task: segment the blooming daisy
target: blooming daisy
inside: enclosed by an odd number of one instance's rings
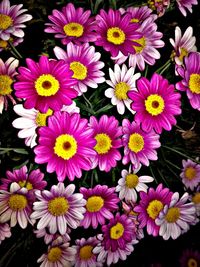
[[[75,189],[75,185],[71,184],[65,187],[63,183],[58,183],[58,185],[53,185],[50,190],[36,191],[36,197],[39,201],[34,202],[33,205],[34,212],[31,214],[31,218],[35,219],[39,219],[37,226],[38,230],[48,227],[49,232],[52,234],[58,232],[63,236],[66,232],[68,227],[75,229],[80,225],[80,221],[84,218],[83,214],[85,211],[84,204],[85,206],[86,202],[83,198],[83,195],[79,193],[74,193]]]
[[[72,3],[70,3],[61,9],[63,11],[53,10],[52,15],[48,16],[49,20],[53,23],[46,23],[47,29],[46,27],[45,32],[50,33],[54,33],[56,38],[61,38],[62,43],[65,45],[72,41],[74,43],[79,45],[83,43],[94,42],[96,39],[96,35],[95,28],[96,28],[94,19],[91,16],[90,18],[91,12],[90,10],[85,11],[80,7],[76,9]]]
[[[26,27],[24,23],[32,19],[32,16],[28,14],[22,14],[28,10],[26,9],[22,9],[23,5],[21,5],[23,4],[10,6],[10,1],[8,0],[2,0],[0,4],[0,39],[7,41],[12,36],[21,38],[25,35],[22,29]]]
[[[187,187],[185,188],[191,188],[189,189],[194,190],[194,188],[200,184],[200,165],[194,162],[189,159],[187,161],[185,160],[182,161],[183,168],[181,173],[180,176],[182,179],[183,184]]]
[[[7,238],[11,237],[11,233],[9,225],[6,223],[0,223],[0,245],[2,241],[6,238]]]
[[[119,11],[123,14],[127,12],[129,12],[131,15],[131,22],[133,23],[137,23],[141,24],[145,19],[150,18],[154,21],[157,19],[157,15],[156,14],[152,14],[152,9],[151,9],[147,6],[142,6],[138,7],[129,7],[125,10],[124,8],[120,8]]]
[[[179,75],[184,79],[176,84],[176,88],[181,91],[186,91],[187,96],[189,99],[190,103],[193,108],[199,110],[200,112],[200,63],[199,65],[200,59],[200,53],[196,52],[191,52],[188,57],[185,57],[185,59],[184,63],[185,67],[183,68],[178,69],[178,71]]]
[[[121,159],[121,155],[118,149],[122,146],[121,141],[121,127],[119,127],[119,123],[117,119],[113,116],[108,117],[107,115],[102,115],[99,120],[99,121],[93,116],[90,117],[90,122],[89,124],[94,133],[93,134],[95,141],[96,139],[96,143],[94,146],[94,150],[96,151],[96,155],[91,159],[92,161],[92,168],[96,168],[97,164],[98,165],[100,170],[103,171],[109,172],[112,168],[116,166],[118,161]]]
[[[169,131],[173,128],[171,126],[176,124],[176,120],[174,116],[181,114],[181,103],[180,99],[181,95],[174,91],[174,85],[169,84],[167,79],[164,79],[160,74],[154,73],[150,81],[143,77],[139,79],[137,83],[137,87],[138,91],[132,91],[128,93],[129,96],[133,101],[131,108],[136,111],[135,121],[141,123],[142,129],[147,132],[151,131],[153,129],[160,134],[163,129]]]
[[[49,108],[57,111],[61,109],[63,105],[68,105],[72,104],[72,98],[75,98],[77,96],[77,92],[72,88],[77,82],[71,77],[72,73],[69,69],[67,64],[65,64],[63,60],[58,61],[54,60],[50,60],[45,56],[41,56],[38,63],[29,58],[26,61],[28,68],[23,67],[19,67],[19,75],[17,76],[18,80],[14,85],[14,89],[16,90],[15,95],[21,98],[25,98],[24,107],[29,109],[34,108],[44,113],[48,111]]]
[[[140,227],[142,228],[147,227],[147,233],[150,235],[157,236],[159,232],[159,228],[160,228],[155,222],[155,221],[159,214],[162,209],[163,211],[163,209],[165,205],[170,203],[173,193],[167,188],[163,188],[162,184],[159,184],[156,189],[155,191],[153,187],[149,188],[148,192],[140,192],[140,201],[138,205],[134,208],[134,211],[138,212],[138,220],[140,223]]]
[[[109,188],[105,185],[97,185],[93,188],[89,188],[89,189],[82,187],[80,188],[80,192],[82,193],[84,198],[87,202],[86,203],[86,211],[84,215],[84,219],[81,221],[81,225],[85,228],[87,228],[91,225],[93,226],[92,227],[96,229],[99,223],[101,225],[105,224],[105,219],[109,219],[113,218],[113,214],[112,212],[118,209],[118,205],[119,199],[116,193],[115,192],[115,187]]]
[[[176,0],[176,2],[178,6],[179,9],[184,16],[188,15],[187,14],[187,8],[192,14],[192,5],[198,5],[198,0]]]
[[[94,43],[98,46],[102,46],[105,50],[110,52],[112,56],[117,56],[120,50],[125,56],[130,52],[135,53],[134,44],[138,45],[139,44],[132,42],[142,36],[137,31],[138,27],[138,23],[130,23],[131,19],[131,14],[127,13],[122,15],[119,10],[115,10],[109,9],[107,14],[102,8],[99,13],[96,17],[97,27],[96,25],[97,39]]]
[[[5,110],[7,110],[8,103],[8,99],[10,99],[13,105],[14,104],[16,103],[14,99],[11,95],[12,91],[13,91],[12,86],[12,85],[14,81],[14,76],[17,74],[16,69],[18,67],[19,61],[16,59],[12,57],[11,57],[4,63],[1,58],[0,61],[0,112],[1,114],[5,105]]]
[[[75,261],[73,266],[78,267],[101,267],[103,266],[103,262],[101,262],[97,261],[97,257],[92,251],[95,246],[101,242],[95,237],[91,237],[86,240],[87,239],[83,238],[75,240],[76,245],[75,248],[77,252],[75,256]]]
[[[93,149],[96,143],[93,137],[93,130],[88,127],[88,122],[86,119],[82,119],[78,113],[70,114],[66,112],[56,112],[53,116],[49,117],[48,122],[48,126],[40,127],[39,131],[39,136],[38,145],[33,149],[36,155],[35,162],[40,164],[47,163],[47,172],[51,173],[55,171],[57,175],[58,181],[63,181],[67,176],[71,182],[76,177],[80,178],[82,175],[82,170],[91,170],[91,157],[95,157],[96,153]]]
[[[198,250],[186,249],[184,250],[183,250],[179,260],[180,264],[181,267],[199,267],[200,265],[200,252]]]
[[[99,61],[101,55],[99,52],[95,52],[95,47],[91,46],[87,43],[81,46],[75,45],[72,42],[67,45],[66,51],[58,47],[54,47],[54,51],[56,58],[64,60],[68,64],[70,69],[73,73],[73,78],[77,80],[77,84],[72,87],[77,91],[79,95],[87,91],[88,86],[92,88],[97,88],[99,84],[105,82],[104,74],[101,70],[105,64],[101,61]]]
[[[122,130],[123,134],[122,139],[122,143],[124,147],[124,156],[122,160],[122,162],[124,165],[130,162],[132,163],[134,168],[137,169],[141,163],[146,166],[150,165],[149,164],[149,159],[152,160],[157,160],[157,153],[155,149],[160,148],[159,135],[154,132],[153,130],[147,133],[143,131],[140,127],[140,124],[137,123],[133,121],[132,123],[127,119],[123,119],[122,124]]]
[[[105,95],[109,98],[111,98],[111,102],[112,104],[117,106],[117,110],[120,115],[124,114],[125,110],[125,105],[133,114],[134,112],[130,107],[130,105],[132,101],[128,97],[127,93],[131,91],[132,90],[136,90],[136,84],[135,84],[137,79],[140,78],[141,74],[139,73],[134,74],[134,68],[127,69],[126,65],[124,64],[123,63],[121,70],[118,64],[117,66],[117,63],[114,67],[114,71],[110,68],[109,67],[109,72],[110,80],[106,80],[106,83],[111,87],[107,89],[106,88]]]
[[[38,263],[42,263],[40,265],[40,267],[63,267],[61,266],[67,267],[71,267],[75,257],[76,252],[75,248],[69,246],[71,245],[67,242],[63,242],[62,238],[59,238],[55,240],[48,246],[48,250],[47,253],[42,255],[37,261]]]
[[[105,261],[105,259],[108,266],[109,266],[113,263],[117,263],[119,259],[124,260],[126,260],[127,256],[131,254],[134,248],[133,245],[139,242],[135,239],[134,225],[131,219],[126,216],[125,214],[121,215],[118,212],[115,217],[109,220],[111,221],[106,225],[102,225],[103,236],[99,235],[98,238],[102,242],[96,246],[93,250],[94,254],[98,254],[97,259],[99,261]]]
[[[154,11],[156,11],[158,15],[158,17],[159,17],[163,16],[167,8],[168,9],[170,5],[170,0],[149,0],[147,1],[149,8],[150,8]]]
[[[188,193],[184,193],[184,194],[179,200],[179,193],[177,192],[175,193],[174,193],[171,199],[170,203],[167,203],[159,214],[155,221],[156,224],[160,227],[159,231],[159,235],[163,237],[164,240],[168,240],[171,236],[173,240],[174,239],[177,239],[181,234],[183,230],[186,231],[189,229],[189,225],[196,219],[196,215],[195,212],[196,212],[194,204],[192,202],[188,203],[186,203],[189,197]]]
[[[121,173],[122,176],[123,177],[118,180],[118,184],[116,187],[116,192],[119,192],[119,197],[122,201],[124,198],[126,202],[132,201],[134,204],[137,200],[137,193],[135,192],[139,192],[142,191],[147,192],[148,186],[144,183],[148,183],[153,181],[155,179],[149,176],[139,176],[135,174],[140,170],[140,169],[142,165],[140,164],[139,163],[139,167],[133,171],[131,165],[130,166],[128,171],[124,169]]]
[[[10,221],[10,227],[13,227],[18,223],[21,228],[26,228],[28,223],[33,224],[34,221],[30,219],[30,215],[32,211],[32,199],[30,202],[29,195],[27,194],[28,190],[25,188],[21,188],[16,182],[12,183],[10,187],[10,191],[0,190],[0,223],[4,223]]]

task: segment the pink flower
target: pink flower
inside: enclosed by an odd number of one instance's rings
[[[198,5],[198,1],[196,0],[176,0],[178,7],[182,14],[185,16],[187,15],[186,10],[187,12],[187,8],[192,14],[192,5]]]
[[[182,162],[183,168],[181,173],[180,176],[182,179],[182,181],[186,188],[190,188],[193,191],[195,187],[197,187],[199,185],[200,181],[200,165],[194,162],[189,159],[187,161],[183,160]]]
[[[7,238],[11,237],[11,231],[9,225],[6,223],[0,223],[0,245],[4,239]]]

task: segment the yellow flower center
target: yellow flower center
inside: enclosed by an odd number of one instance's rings
[[[192,202],[195,204],[199,204],[200,202],[200,192],[197,192],[192,198]]]
[[[3,40],[0,40],[0,48],[6,48],[8,46],[8,42]]]
[[[141,151],[144,147],[144,140],[143,136],[137,133],[134,133],[130,135],[128,145],[129,148],[132,152],[137,153]]]
[[[61,248],[57,247],[52,247],[49,251],[47,257],[49,261],[54,263],[55,262],[60,260],[62,253],[62,252]]]
[[[115,226],[111,227],[110,231],[110,235],[111,239],[117,240],[122,237],[124,232],[124,228],[122,224],[118,222]]]
[[[135,188],[138,184],[139,183],[139,179],[137,175],[135,174],[128,174],[125,179],[126,183],[126,186],[131,189],[131,188]]]
[[[72,77],[79,80],[84,80],[87,76],[87,70],[86,66],[85,66],[81,63],[77,61],[74,61],[70,63],[70,70],[72,70],[74,72]]]
[[[120,28],[116,27],[112,27],[107,30],[107,41],[112,43],[116,45],[120,45],[123,44],[126,38],[126,35],[125,34]]]
[[[82,36],[84,31],[84,27],[80,24],[78,23],[73,22],[66,24],[63,28],[64,31],[67,36],[76,37],[80,37]]]
[[[191,166],[186,168],[184,174],[185,172],[185,177],[189,180],[193,180],[194,179],[196,175],[196,171],[194,167]]]
[[[128,99],[127,92],[130,90],[130,86],[126,83],[124,82],[120,82],[116,84],[115,89],[115,94],[116,98],[120,100],[124,100]]]
[[[189,88],[191,92],[196,94],[200,94],[200,74],[192,74],[190,75],[189,84]]]
[[[104,133],[100,133],[95,136],[95,138],[97,142],[97,143],[94,148],[98,154],[105,154],[111,149],[112,145],[112,141],[108,135]]]
[[[135,18],[133,18],[129,21],[133,23],[138,23],[139,21],[139,19]]]
[[[46,126],[47,120],[47,118],[53,114],[53,111],[51,109],[47,109],[49,110],[45,113],[42,113],[38,112],[36,118],[36,122],[37,126],[41,127],[42,126]]]
[[[11,85],[13,82],[13,80],[9,77],[11,76],[5,75],[0,75],[0,95],[7,95],[11,94],[12,90]]]
[[[60,87],[59,81],[53,76],[50,74],[42,74],[35,82],[35,88],[38,94],[38,95],[48,97],[56,94]]]
[[[72,135],[66,134],[62,134],[56,138],[55,146],[54,147],[54,151],[56,155],[64,159],[64,160],[68,160],[74,156],[76,154],[77,150],[77,143],[75,139]]]
[[[80,258],[83,260],[89,260],[93,255],[92,251],[93,247],[94,246],[88,245],[84,245],[86,246],[81,247],[79,253]]]
[[[149,95],[145,101],[145,107],[147,112],[153,116],[156,116],[162,113],[164,109],[165,106],[164,99],[160,96],[156,94],[151,94],[153,95]]]
[[[32,190],[33,189],[33,185],[29,182],[25,180],[21,180],[23,181],[19,181],[18,183],[21,188],[24,187],[28,189],[26,190]]]
[[[160,2],[161,3],[164,1],[162,0],[148,0],[147,3],[150,9],[155,10],[157,9],[155,4]]]
[[[133,46],[137,54],[142,52],[146,45],[146,41],[144,36],[142,37],[138,39],[136,39],[132,40],[140,45],[141,46]]]
[[[10,196],[9,199],[8,204],[10,208],[14,211],[22,210],[26,207],[28,202],[26,197],[23,195],[18,194],[14,194]]]
[[[179,208],[175,207],[171,207],[171,209],[170,207],[166,215],[165,214],[165,218],[168,223],[172,223],[176,222],[179,218],[180,216],[180,212]]]
[[[92,212],[97,212],[103,207],[104,203],[104,199],[102,197],[98,196],[92,196],[87,199],[86,207],[87,211]]]
[[[66,212],[67,212],[69,208],[69,204],[66,198],[62,197],[55,197],[55,198],[49,201],[48,204],[48,211],[54,216],[60,216],[66,214]]]
[[[12,18],[9,16],[4,14],[0,14],[0,30],[5,30],[9,28],[11,25],[12,27],[13,22]]]
[[[187,263],[187,266],[190,267],[198,267],[198,263],[197,260],[193,259],[195,258],[190,258]]]
[[[150,202],[147,208],[147,212],[150,218],[153,218],[151,219],[155,220],[159,213],[163,208],[163,203],[160,201],[158,200],[154,200]]]
[[[179,57],[178,57],[181,62],[183,62],[184,57],[188,55],[188,51],[184,48],[180,48],[180,52],[181,50]]]

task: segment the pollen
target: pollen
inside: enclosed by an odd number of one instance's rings
[[[175,222],[179,219],[180,215],[180,211],[179,208],[175,207],[171,207],[171,209],[170,207],[166,215],[165,216],[166,221],[170,223],[174,223]]]
[[[32,190],[33,189],[33,185],[29,182],[26,180],[21,180],[23,181],[19,181],[18,183],[21,188],[24,187],[28,190]]]
[[[74,156],[76,154],[77,150],[77,144],[76,140],[72,135],[66,134],[62,134],[56,138],[56,140],[54,148],[54,153],[58,156],[64,159],[64,160],[68,160]]]
[[[35,88],[38,94],[38,95],[46,97],[55,95],[58,91],[60,89],[60,85],[58,80],[53,76],[50,74],[42,74],[35,82]]]
[[[36,118],[36,122],[37,126],[41,127],[42,126],[46,126],[47,122],[47,118],[53,114],[53,111],[51,109],[47,109],[49,110],[45,113],[42,113],[38,112]]]
[[[59,216],[63,215],[68,211],[69,207],[69,205],[67,199],[63,197],[55,197],[55,198],[49,201],[48,204],[48,211],[54,216]]]
[[[151,94],[153,95],[149,95],[145,101],[145,107],[147,112],[153,116],[157,116],[161,114],[163,111],[165,106],[164,99],[160,96],[156,94]]]
[[[200,94],[200,74],[191,74],[189,80],[189,88],[191,92],[196,94]]]
[[[115,94],[116,98],[120,100],[124,100],[128,99],[127,92],[130,90],[130,86],[126,83],[124,82],[120,82],[116,84],[115,89]]]
[[[4,14],[0,14],[0,30],[5,30],[9,28],[11,25],[12,27],[13,22],[12,18],[9,16]]]
[[[60,259],[62,254],[62,250],[58,247],[52,247],[49,251],[47,257],[49,261],[53,263],[59,261]]]
[[[84,28],[81,24],[73,22],[66,24],[63,28],[64,31],[67,36],[76,37],[80,37],[82,36],[84,32]]]
[[[128,174],[125,179],[126,183],[126,186],[131,189],[136,187],[138,185],[139,181],[139,179],[137,175],[135,174]]]
[[[92,251],[93,247],[94,246],[88,245],[84,245],[86,246],[81,247],[79,253],[80,258],[83,260],[89,260],[93,255]]]
[[[135,39],[131,41],[138,43],[140,46],[133,46],[136,52],[136,54],[138,54],[142,52],[146,45],[146,41],[144,35],[143,37],[139,39]]]
[[[104,203],[104,201],[102,197],[98,196],[92,196],[87,199],[86,207],[87,211],[92,212],[97,212],[103,207]]]
[[[156,219],[159,213],[163,208],[163,203],[161,201],[157,200],[152,200],[149,204],[147,208],[147,212],[150,218],[152,218],[154,220]]]
[[[106,134],[104,133],[100,133],[95,136],[95,138],[97,142],[97,143],[94,148],[98,154],[105,154],[109,152],[109,151],[112,147],[112,141],[110,137]]]
[[[9,77],[11,76],[5,75],[0,75],[0,95],[10,95],[12,91],[11,85],[13,82],[13,80]]]
[[[74,71],[73,72],[73,76],[72,77],[79,80],[84,80],[87,76],[87,70],[86,66],[85,66],[81,63],[78,61],[74,61],[70,63],[70,70]]]
[[[124,226],[120,223],[118,222],[115,226],[111,227],[110,231],[110,235],[111,239],[117,240],[123,236],[124,230]]]
[[[132,152],[137,153],[141,151],[144,147],[144,140],[143,136],[137,133],[134,133],[130,135],[128,145],[129,148]]]
[[[8,204],[10,208],[14,211],[22,210],[26,207],[28,202],[26,197],[23,195],[18,194],[14,194],[10,196],[9,199]]]
[[[107,41],[116,45],[120,45],[123,44],[126,38],[125,32],[120,29],[121,28],[116,27],[112,27],[107,30]]]

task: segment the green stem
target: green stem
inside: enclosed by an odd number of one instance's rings
[[[158,168],[157,170],[158,172],[161,177],[167,186],[168,188],[169,186],[169,185],[164,177],[162,173]]]
[[[158,184],[158,183],[157,179],[156,179],[153,171],[151,166],[149,166],[150,171],[152,176],[157,184]]]
[[[93,108],[93,107],[91,103],[84,94],[82,95],[85,101],[90,107],[92,110]]]
[[[145,69],[144,77],[147,77],[148,69],[148,64]]]
[[[171,62],[171,59],[169,59],[166,63],[156,70],[155,72],[159,73],[161,71]]]
[[[163,70],[160,71],[160,76],[162,74],[170,67],[171,63],[170,63],[167,65],[166,66]]]
[[[17,58],[22,59],[23,57],[22,56],[15,47],[9,40],[8,42],[13,52],[16,54]]]

